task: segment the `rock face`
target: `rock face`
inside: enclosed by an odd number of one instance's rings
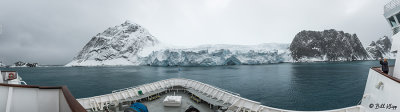
[[[17,61],[19,62],[15,62],[14,65],[15,66],[26,66],[26,63],[21,61]]]
[[[138,65],[137,61],[140,55],[147,55],[140,53],[145,53],[146,50],[154,47],[160,42],[156,38],[149,33],[146,29],[141,26],[137,24],[132,22],[127,21],[122,24],[114,27],[109,28],[103,32],[96,35],[90,40],[73,60],[65,66],[89,66],[112,65]]]
[[[372,41],[370,45],[366,47],[366,49],[370,55],[372,59],[386,58],[393,59],[395,58],[395,54],[390,52],[392,44],[392,42],[390,38],[386,36],[384,36],[380,38],[375,42],[376,41]]]
[[[365,60],[369,59],[369,56],[362,44],[355,34],[344,33],[343,31],[338,31],[331,29],[332,30],[316,31],[302,31],[297,34],[293,40],[290,46],[291,55],[294,61],[346,61],[361,60]]]

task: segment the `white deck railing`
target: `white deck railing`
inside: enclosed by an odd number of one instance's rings
[[[244,98],[240,97],[238,94],[209,85],[198,81],[188,79],[176,78],[171,79],[163,80],[151,83],[133,87],[126,88],[114,91],[112,93],[103,95],[86,98],[76,99],[85,109],[90,109],[93,111],[103,110],[103,107],[113,103],[116,104],[120,103],[119,101],[125,100],[129,98],[132,98],[140,96],[137,91],[141,90],[145,94],[159,90],[166,89],[175,86],[180,86],[193,89],[205,94],[209,97],[213,98],[226,104],[227,103],[232,105],[230,106],[238,108],[237,111],[244,110],[250,111],[265,112],[288,112],[293,110],[287,110],[274,108],[262,105],[258,102],[254,101]],[[358,105],[356,106],[340,109],[326,111],[329,112],[363,112],[365,111],[362,106]]]

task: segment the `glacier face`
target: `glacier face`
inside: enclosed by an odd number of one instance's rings
[[[204,66],[227,65],[238,65],[245,64],[243,65],[265,64],[285,62],[291,59],[290,54],[287,49],[290,44],[280,44],[270,43],[268,44],[263,44],[250,46],[240,45],[205,45],[193,48],[183,49],[170,49],[155,51],[148,56],[141,59],[141,65],[160,66]]]
[[[388,37],[387,36],[383,36],[376,41],[372,41],[370,45],[366,47],[367,52],[368,52],[372,59],[377,59],[384,58],[395,59],[395,53],[392,53],[390,52],[392,44],[392,40]]]

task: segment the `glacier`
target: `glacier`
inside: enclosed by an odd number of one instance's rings
[[[192,48],[180,49],[169,49],[154,51],[147,56],[140,59],[141,65],[160,66],[205,66],[228,65],[248,65],[267,64],[276,63],[287,62],[291,60],[290,54],[288,51],[289,44],[265,43],[267,44],[253,45],[204,45]]]
[[[266,64],[287,62],[291,62],[291,58],[290,54],[288,50],[289,44],[265,43],[266,44],[254,45],[203,45],[195,47],[189,48],[180,48],[162,47],[156,46],[143,49],[140,53],[140,55],[136,55],[134,60],[130,60],[124,57],[104,60],[74,60],[65,66],[118,66],[133,65],[156,66],[207,66],[230,65],[249,65]]]

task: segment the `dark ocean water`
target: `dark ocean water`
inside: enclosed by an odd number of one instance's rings
[[[138,66],[100,67],[49,67],[27,68],[0,68],[2,70],[14,70],[18,71],[20,76],[30,85],[52,86],[67,85],[73,95],[77,98],[81,98],[111,93],[114,90],[143,84],[170,78],[174,78],[178,77],[196,80],[234,92],[238,93],[243,97],[260,102],[264,105],[278,108],[294,110],[323,110],[341,108],[356,105],[360,100],[363,94],[370,66],[379,66],[379,62],[375,61],[355,61],[353,62],[327,62],[305,63],[287,63],[264,65],[249,65],[227,66],[203,67],[160,67]],[[394,63],[392,59],[389,63]]]

